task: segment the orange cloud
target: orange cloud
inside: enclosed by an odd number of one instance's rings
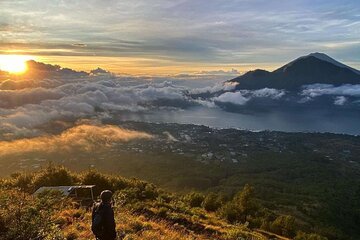
[[[92,151],[99,148],[110,147],[112,143],[121,142],[127,142],[133,140],[141,139],[148,140],[153,138],[153,136],[144,132],[125,129],[109,125],[98,126],[88,125],[80,125],[69,129],[59,135],[51,136],[44,136],[27,139],[23,139],[11,141],[0,141],[0,157],[17,154],[24,154],[34,152],[44,152],[49,153],[61,151],[69,151],[73,150],[80,151]]]

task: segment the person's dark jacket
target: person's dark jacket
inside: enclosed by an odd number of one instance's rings
[[[114,218],[114,212],[110,203],[105,203],[101,202],[94,205],[92,212],[92,220],[94,220],[94,217],[97,211],[101,212],[102,217],[101,226],[102,224],[101,232],[99,236],[96,236],[97,239],[102,240],[112,240],[116,239],[116,230],[115,228],[116,226]]]

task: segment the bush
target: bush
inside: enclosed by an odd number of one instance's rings
[[[0,191],[0,220],[1,224],[0,231],[0,239],[24,240],[31,239],[41,239],[53,232],[52,218],[53,214],[61,208],[63,199],[58,197],[57,193],[44,194],[38,197],[34,197],[26,193],[14,190],[6,190],[4,191]],[[65,202],[64,205],[68,205]]]
[[[205,197],[201,194],[197,192],[191,192],[185,196],[185,200],[189,205],[191,207],[201,207],[201,206],[203,202]]]
[[[168,208],[162,207],[158,210],[158,211],[157,215],[162,218],[165,218],[167,216],[168,212]]]
[[[104,190],[109,190],[114,191],[113,187],[109,178],[105,175],[98,172],[94,170],[89,170],[81,175],[81,184],[88,185],[95,185],[94,191],[94,195],[97,196]]]
[[[112,180],[112,184],[115,191],[122,190],[130,186],[130,182],[125,179],[121,177],[113,177],[115,178],[111,179]]]
[[[293,237],[295,234],[295,230],[297,229],[296,224],[296,220],[294,217],[286,215],[280,215],[282,216],[278,216],[275,220],[270,226],[271,231],[276,232],[274,233],[280,234],[286,236]]]
[[[15,173],[11,175],[11,185],[14,187],[26,192],[30,192],[34,191],[32,184],[33,179],[33,175],[29,174],[28,174]]]
[[[202,203],[202,207],[203,206],[205,210],[210,211],[216,211],[221,206],[221,202],[218,195],[214,193],[209,193],[204,199]]]
[[[233,223],[237,222],[239,219],[239,214],[240,214],[237,207],[235,206],[233,202],[227,202],[220,210],[220,216],[221,216],[227,220],[228,222]]]
[[[78,181],[77,180],[66,168],[62,167],[55,167],[51,165],[49,165],[46,169],[35,174],[33,181],[33,185],[36,190],[40,187],[45,186],[61,186],[74,185],[74,183]]]

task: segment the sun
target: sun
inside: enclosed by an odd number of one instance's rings
[[[14,74],[19,74],[23,73],[27,70],[27,66],[26,62],[29,60],[34,59],[33,57],[25,55],[0,55],[0,70],[8,72]]]

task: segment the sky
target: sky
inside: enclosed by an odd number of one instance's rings
[[[0,54],[21,54],[33,56],[37,60],[48,63],[53,63],[79,70],[89,70],[99,66],[116,73],[139,74],[152,74],[157,75],[220,70],[229,71],[233,69],[243,72],[257,68],[272,70],[300,56],[315,52],[323,52],[338,60],[360,69],[360,0],[199,0],[76,0],[0,0]]]

